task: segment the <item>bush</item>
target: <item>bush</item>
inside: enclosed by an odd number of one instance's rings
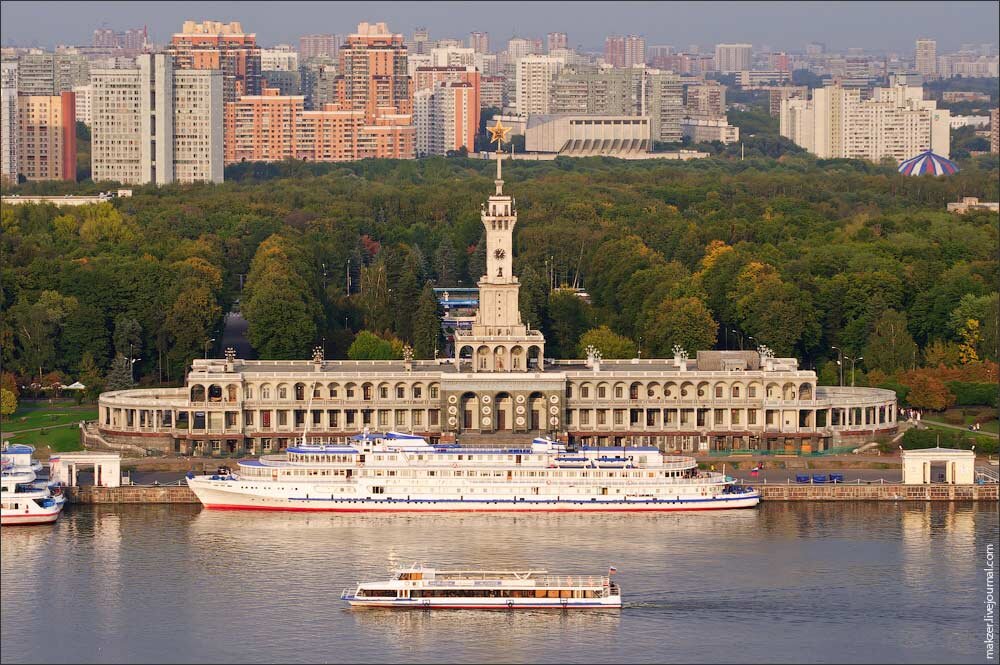
[[[957,397],[955,404],[959,406],[968,406],[981,405],[997,407],[998,403],[998,387],[995,383],[950,381],[946,383],[949,391]]]
[[[977,453],[993,454],[997,453],[998,445],[996,440],[989,440],[984,437],[975,437],[960,431],[943,431],[930,429],[922,430],[911,428],[904,433],[901,443],[904,449],[909,450],[931,448],[938,446],[943,448],[962,449],[969,450],[975,444]]]

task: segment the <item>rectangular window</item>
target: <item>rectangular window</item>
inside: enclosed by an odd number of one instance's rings
[[[339,410],[328,410],[328,414],[329,426],[333,428],[339,427]]]
[[[405,388],[402,386],[397,386],[396,389],[396,398],[399,399],[404,399],[405,397]]]
[[[607,410],[603,409],[597,410],[597,425],[605,425],[607,420]]]
[[[581,425],[588,425],[590,421],[589,415],[590,415],[589,410],[580,410],[580,421]]]
[[[386,386],[381,386],[379,389],[379,395],[380,399],[388,399],[388,387]]]
[[[439,388],[436,386],[431,386],[429,390],[430,394],[430,399],[438,399],[439,397]]]
[[[412,426],[423,426],[423,420],[422,418],[423,412],[418,410],[412,411]]]
[[[345,421],[347,426],[350,427],[355,424],[355,416],[356,410],[346,410],[345,413]]]
[[[277,413],[277,421],[279,426],[286,426],[288,423],[288,412],[280,409]]]
[[[731,425],[740,425],[740,418],[741,414],[739,409],[731,409]]]
[[[757,425],[757,410],[748,410],[748,425]]]
[[[602,398],[602,399],[606,397],[606,389],[604,386],[600,386],[599,388],[598,386],[598,398]]]
[[[583,399],[589,398],[589,388],[588,386],[585,386],[581,387],[581,398],[585,398]]]
[[[389,425],[389,418],[390,410],[386,409],[378,409],[378,424],[381,428]]]
[[[413,398],[416,399],[422,399],[422,388],[419,386],[414,386],[413,389]]]

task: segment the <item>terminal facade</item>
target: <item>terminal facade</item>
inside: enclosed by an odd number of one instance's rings
[[[496,190],[480,210],[487,241],[487,272],[479,281],[479,307],[470,329],[455,330],[454,357],[429,361],[412,360],[368,361],[326,360],[318,348],[310,360],[241,360],[229,349],[224,359],[195,360],[182,388],[127,389],[100,395],[98,426],[87,435],[111,445],[127,444],[170,454],[233,455],[277,453],[298,442],[339,442],[362,432],[395,430],[423,435],[431,442],[459,442],[478,446],[528,444],[534,436],[550,436],[570,443],[610,445],[635,444],[655,445],[667,451],[767,450],[816,453],[896,429],[896,393],[882,389],[817,386],[816,372],[799,369],[795,358],[776,358],[764,347],[754,351],[698,351],[693,359],[681,348],[669,359],[604,360],[593,350],[586,359],[553,361],[544,357],[545,336],[522,321],[518,306],[519,281],[512,271],[512,234],[517,221],[516,200],[503,193],[501,162],[497,162]]]

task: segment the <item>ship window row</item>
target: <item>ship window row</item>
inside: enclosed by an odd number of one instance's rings
[[[553,478],[671,478],[694,477],[695,471],[661,471],[637,470],[619,471],[615,470],[567,471],[514,471],[492,470],[487,471],[439,470],[428,471],[368,469],[324,469],[314,468],[278,469],[274,467],[242,467],[240,474],[247,476],[271,477],[277,475],[284,477],[294,476],[361,477],[440,478],[452,477],[459,478],[500,478],[517,479],[534,478],[542,479]]]
[[[410,591],[411,598],[447,598],[454,597],[477,598],[596,598],[601,596],[596,590],[562,589],[415,589]],[[364,590],[365,596],[379,594],[381,598],[386,591],[378,590]]]

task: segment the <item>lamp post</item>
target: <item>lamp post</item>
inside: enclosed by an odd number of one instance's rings
[[[741,352],[743,349],[743,337],[742,333],[734,329],[729,330],[738,336],[740,348]]]
[[[642,336],[638,336],[638,359],[641,359],[641,354]]]
[[[214,342],[216,338],[210,338],[205,341],[204,348],[204,357],[207,361],[207,356],[208,348],[209,344]]]
[[[838,359],[837,363],[839,368],[839,383],[840,387],[843,387],[843,352],[839,347],[835,346],[831,346],[831,349],[836,349],[838,352]]]
[[[131,358],[131,356],[129,360],[130,364],[130,375],[132,383],[135,383],[134,376],[134,363],[142,358]]]
[[[851,357],[848,359],[852,362],[851,379],[851,387],[855,387],[855,362],[859,360],[863,360],[862,356],[857,357]]]

